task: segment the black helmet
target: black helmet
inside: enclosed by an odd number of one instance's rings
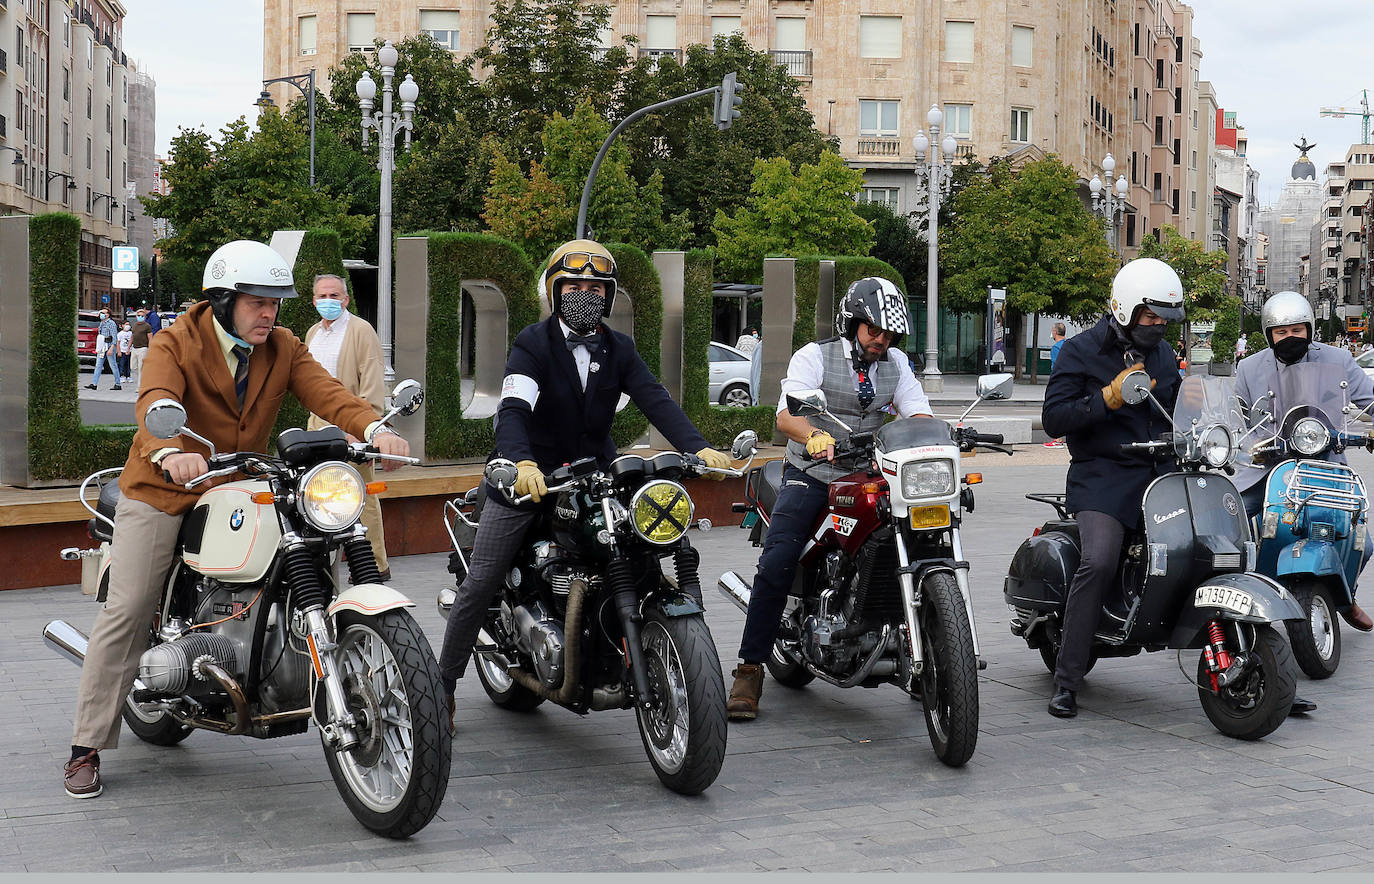
[[[853,341],[860,321],[893,334],[891,346],[897,347],[903,336],[911,330],[905,296],[891,281],[877,277],[867,277],[851,284],[839,306],[835,318],[835,330],[837,335]]]

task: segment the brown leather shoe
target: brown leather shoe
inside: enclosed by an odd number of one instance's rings
[[[97,751],[92,751],[86,755],[68,762],[64,767],[64,783],[66,793],[71,797],[79,799],[93,798],[99,796],[103,790],[99,769],[100,761]]]
[[[763,685],[763,668],[761,664],[742,663],[731,673],[735,680],[729,694],[727,705],[727,712],[729,720],[752,720],[756,718]]]
[[[455,696],[450,694],[445,699],[449,723],[449,735],[451,738],[456,736],[456,726],[455,722],[456,704]]]
[[[1354,601],[1347,610],[1341,611],[1341,615],[1348,624],[1359,631],[1368,632],[1374,629],[1374,620]]]

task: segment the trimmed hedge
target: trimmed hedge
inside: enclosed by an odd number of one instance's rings
[[[316,228],[305,232],[293,269],[293,276],[297,297],[283,300],[277,323],[289,329],[303,342],[308,330],[321,319],[313,306],[313,280],[317,274],[336,274],[344,279],[350,296],[349,311],[356,315],[357,309],[349,276],[343,265],[340,236],[331,229]],[[269,447],[275,449],[275,436],[287,428],[305,428],[309,413],[289,391],[282,402]]]
[[[426,454],[431,458],[455,458],[486,456],[494,445],[493,423],[490,419],[472,420],[463,418],[460,374],[457,366],[460,341],[462,279],[490,279],[504,294],[507,302],[509,345],[524,327],[539,320],[536,270],[520,247],[510,240],[488,234],[427,232],[429,256],[428,276],[430,304],[427,335],[426,372]]]
[[[632,298],[635,348],[655,377],[661,377],[661,348],[663,328],[663,304],[661,280],[650,257],[634,245],[616,243],[606,246],[616,261],[619,284]],[[616,414],[612,426],[612,437],[618,449],[630,446],[648,430],[648,420],[634,404],[630,403],[626,408]]]
[[[28,461],[31,480],[43,482],[78,481],[93,472],[125,462],[132,442],[133,429],[82,425],[78,398],[79,362],[74,346],[78,299],[79,250],[81,222],[74,214],[52,213],[32,217],[29,226],[31,320],[28,419]]]

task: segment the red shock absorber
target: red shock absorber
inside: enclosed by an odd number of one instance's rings
[[[1215,620],[1209,623],[1209,637],[1210,645],[1214,649],[1217,664],[1221,671],[1227,670],[1232,662],[1232,656],[1225,647],[1226,638],[1220,622]]]

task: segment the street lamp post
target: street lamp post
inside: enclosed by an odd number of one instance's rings
[[[938,106],[932,106],[928,113],[929,137],[923,132],[918,131],[914,143],[917,165],[916,172],[918,188],[923,177],[927,188],[927,231],[928,253],[927,294],[927,325],[925,359],[925,367],[922,377],[922,385],[927,392],[942,392],[943,380],[938,367],[938,215],[942,197],[949,195],[952,178],[952,160],[958,145],[953,136],[948,134],[940,141],[940,131],[943,115]],[[936,143],[940,146],[939,154],[932,148]]]
[[[313,189],[315,185],[315,69],[311,68],[306,74],[287,76],[263,80],[264,87],[276,83],[287,83],[297,88],[307,100],[310,136],[310,184]],[[264,88],[255,104],[264,108],[274,106],[270,93]]]
[[[360,100],[363,147],[367,145],[369,128],[378,132],[380,183],[378,304],[378,331],[383,347],[384,377],[387,384],[394,380],[392,318],[392,215],[391,194],[395,155],[395,137],[401,132],[405,132],[405,149],[409,152],[415,105],[420,90],[409,73],[397,89],[402,109],[399,114],[392,111],[392,83],[399,54],[388,40],[377,52],[382,78],[382,107],[380,113],[372,113],[377,86],[366,70],[356,85],[356,92]]]
[[[1106,219],[1108,226],[1108,242],[1115,250],[1120,251],[1120,240],[1118,227],[1120,216],[1124,216],[1126,194],[1129,186],[1124,176],[1117,177],[1114,187],[1105,186],[1102,179],[1095,174],[1089,183],[1089,188],[1092,194],[1092,210]],[[1110,183],[1116,162],[1109,152],[1102,161],[1102,167],[1108,183]]]

